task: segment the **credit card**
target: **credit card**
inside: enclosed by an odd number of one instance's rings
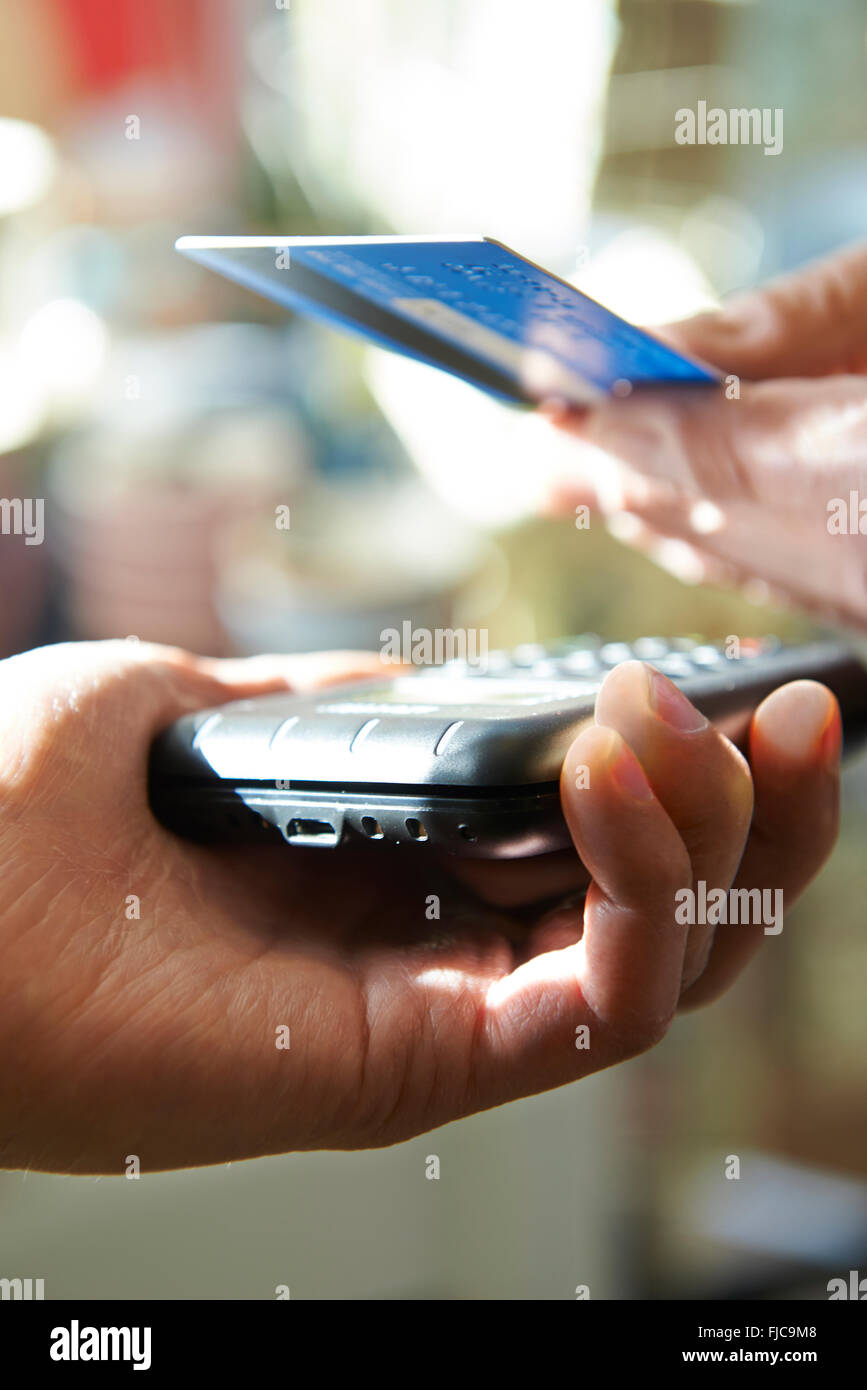
[[[296,313],[319,319],[374,343],[455,374],[503,400],[530,405],[552,397],[584,405],[610,393],[624,395],[641,386],[712,383],[720,378],[713,368],[681,354],[499,242],[484,236],[283,237],[183,236],[175,244],[180,252]]]

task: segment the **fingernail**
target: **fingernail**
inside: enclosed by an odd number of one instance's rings
[[[636,757],[627,744],[618,740],[617,745],[609,756],[608,767],[613,779],[620,790],[630,797],[640,801],[647,801],[653,799],[653,791]]]
[[[835,767],[839,757],[841,738],[839,710],[828,690],[820,684],[809,681],[796,681],[776,691],[758,711],[757,722],[765,742],[788,759],[799,761],[819,756],[828,767]]]
[[[826,766],[835,772],[839,765],[842,747],[842,723],[839,706],[833,701],[832,716],[822,736],[822,756]]]
[[[708,727],[708,721],[689,701],[679,688],[659,671],[650,667],[650,701],[652,709],[661,719],[679,732],[686,733],[697,732]]]

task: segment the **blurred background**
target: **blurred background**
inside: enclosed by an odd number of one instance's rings
[[[535,515],[545,474],[568,442],[456,381],[306,324],[179,258],[172,243],[182,233],[487,232],[558,272],[628,317],[648,325],[683,315],[862,234],[867,210],[867,17],[860,0],[512,0],[82,0],[5,0],[0,12],[0,496],[45,498],[45,543],[0,536],[0,656],[53,640],[134,635],[216,653],[380,645],[380,629],[402,622],[487,628],[492,646],[592,630],[614,639],[656,633],[807,635],[805,620],[770,608],[760,586],[737,596],[666,575],[606,533]],[[684,1018],[652,1055],[559,1092],[475,1118],[384,1153],[292,1156],[137,1181],[0,1174],[0,1276],[44,1277],[47,1298],[270,1298],[282,1283],[297,1297],[372,1299],[572,1298],[581,1284],[595,1297],[823,1297],[828,1279],[867,1268],[867,1170],[864,892],[867,780],[864,763],[846,775],[844,830],[833,861],[749,974],[713,1010]],[[674,110],[697,103],[784,108],[784,152],[770,159],[755,147],[675,145]],[[441,1157],[441,1180],[425,1179],[427,1155]],[[291,507],[290,530],[273,525],[279,504]],[[741,1158],[741,1180],[725,1179],[728,1156]]]

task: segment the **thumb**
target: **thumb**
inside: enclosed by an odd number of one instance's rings
[[[774,377],[815,377],[837,372],[860,373],[867,371],[867,333],[864,328],[867,311],[867,247],[858,245],[775,280],[763,288],[733,297],[720,310],[667,326],[658,335],[674,347],[701,358],[725,372],[756,381]]]
[[[177,648],[124,639],[95,642],[66,643],[35,649],[0,661],[0,726],[4,735],[0,752],[0,783],[6,792],[48,776],[61,792],[67,777],[87,773],[97,751],[106,774],[123,781],[132,765],[141,766],[151,737],[179,716],[230,701],[286,690],[312,689],[339,680],[394,674],[399,668],[384,664],[376,653],[343,652],[221,660],[196,656]]]

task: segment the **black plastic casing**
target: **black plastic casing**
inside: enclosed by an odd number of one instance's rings
[[[564,847],[571,842],[560,809],[558,784],[562,761],[571,742],[592,717],[599,681],[459,676],[444,668],[387,682],[368,681],[324,688],[309,695],[279,694],[231,703],[181,718],[158,737],[151,752],[150,803],[161,822],[181,835],[200,840],[251,840],[282,837],[293,845],[332,847],[355,840],[435,846],[450,853],[486,858],[526,857]],[[675,681],[689,699],[736,743],[744,744],[751,714],[768,693],[792,679],[814,678],[831,687],[841,704],[847,753],[867,737],[867,671],[842,645],[818,642],[724,662],[722,668]]]

